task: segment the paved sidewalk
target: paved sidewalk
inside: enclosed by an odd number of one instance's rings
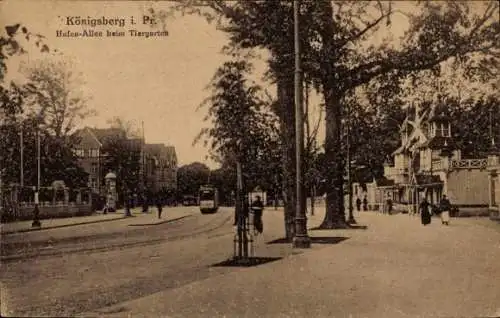
[[[32,220],[6,223],[0,225],[0,234],[9,234],[36,231],[81,225],[106,222],[126,219],[124,210],[122,209],[115,212],[111,212],[107,214],[103,214],[99,212],[89,216],[72,217],[64,218],[42,219],[40,228],[32,228]],[[157,212],[156,208],[150,208],[148,213],[142,213],[142,208],[135,208],[130,210],[133,217],[140,217],[137,219],[130,218],[129,225],[151,225],[160,224],[172,221],[173,218],[180,218],[185,217],[185,213],[180,213],[169,208],[164,208],[163,212],[162,219],[157,219]]]
[[[6,223],[0,225],[0,232],[3,234],[8,234],[20,232],[26,232],[42,230],[56,228],[81,225],[84,224],[96,223],[116,220],[119,219],[123,219],[124,217],[123,213],[116,212],[106,214],[98,213],[88,216],[82,216],[62,218],[44,219],[40,220],[41,224],[41,228],[32,228],[32,220],[14,222]]]
[[[368,226],[367,230],[334,230],[309,232],[315,242],[325,242],[332,237],[347,238],[336,244],[313,244],[312,248],[278,261],[250,268],[238,268],[228,274],[210,278],[102,309],[82,316],[145,317],[491,317],[500,315],[500,265],[500,234],[496,222],[488,223],[481,219],[452,219],[450,227],[442,226],[436,217],[429,226],[421,226],[419,218],[406,215],[383,215],[367,212],[354,214],[359,224]],[[282,226],[281,213],[266,215],[266,227]],[[307,220],[312,227],[320,223],[322,212],[318,212]],[[273,244],[259,246],[258,251],[264,255],[267,245],[270,250]],[[292,249],[288,244],[283,244],[283,248]]]

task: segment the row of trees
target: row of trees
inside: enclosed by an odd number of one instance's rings
[[[87,175],[77,163],[77,159],[72,150],[77,141],[72,134],[78,121],[92,115],[93,111],[87,105],[87,99],[78,91],[81,76],[73,72],[71,63],[63,57],[54,53],[43,41],[43,37],[30,31],[18,24],[5,27],[6,34],[0,37],[0,136],[0,167],[1,179],[4,184],[21,183],[21,170],[25,171],[22,179],[25,186],[33,186],[37,184],[37,134],[40,138],[41,185],[50,185],[53,180],[63,180],[71,187],[83,187],[87,185]],[[38,52],[44,53],[45,58],[33,63],[21,65],[20,69],[8,70],[9,58],[29,55]],[[24,74],[23,78],[14,80],[12,74]],[[23,160],[23,170],[21,166],[21,156]]]
[[[46,187],[56,180],[63,180],[67,186],[75,188],[88,186],[88,175],[78,163],[78,158],[74,151],[80,143],[80,136],[75,134],[78,123],[97,113],[88,106],[88,99],[80,91],[82,84],[82,76],[74,71],[74,66],[71,61],[44,43],[44,37],[33,33],[21,25],[14,25],[5,27],[6,34],[0,37],[0,133],[0,167],[2,183],[6,185],[23,182],[24,186],[33,186],[37,184],[38,173],[37,168],[37,134],[40,135],[40,184]],[[117,175],[118,190],[121,194],[127,190],[139,193],[141,158],[141,148],[139,143],[134,143],[130,140],[139,136],[133,123],[122,118],[116,117],[107,122],[113,133],[108,134],[102,138],[103,146],[102,152],[108,154],[102,158],[101,168],[103,172],[114,171]],[[31,63],[9,64],[9,58],[31,56]],[[8,72],[8,66],[15,68]],[[14,76],[23,74],[21,78]]]
[[[368,148],[360,158],[376,174],[381,164],[371,158],[372,151],[387,157],[387,149],[394,146],[395,138],[386,142],[384,131],[394,132],[394,125],[376,126],[384,122],[384,118],[401,119],[402,115],[397,99],[401,99],[401,82],[407,78],[417,76],[424,70],[440,71],[442,64],[460,60],[462,67],[491,78],[490,69],[498,71],[500,25],[497,18],[499,6],[495,1],[477,3],[448,1],[440,2],[420,1],[414,4],[413,12],[402,12],[397,3],[377,1],[320,1],[300,1],[300,37],[303,50],[302,61],[305,78],[323,98],[325,106],[326,135],[324,145],[324,159],[328,166],[324,173],[327,199],[326,216],[321,228],[347,228],[344,212],[344,175],[345,153],[341,149],[347,112],[351,113],[351,118],[366,122],[368,129],[360,130],[359,135],[368,134],[363,140],[376,139],[357,148],[359,153]],[[277,99],[271,107],[279,121],[283,188],[285,200],[285,218],[293,219],[295,207],[295,130],[293,66],[294,62],[292,1],[196,1],[181,2],[175,9],[190,14],[200,14],[228,35],[230,42],[226,49],[235,61],[228,65],[245,65],[244,60],[249,60],[259,48],[268,51],[268,76],[277,86]],[[242,121],[237,122],[241,126],[231,135],[222,132],[222,127],[234,127],[232,120],[218,110],[222,107],[245,114],[250,100],[256,101],[252,90],[244,97],[240,76],[233,76],[233,83],[219,81],[220,90],[231,92],[232,96],[213,88],[211,109],[217,109],[210,114],[215,120],[215,128],[208,133],[213,142],[212,148],[222,160],[227,160],[228,149],[237,154],[243,150],[235,145],[243,144],[237,131],[247,131]],[[389,27],[395,14],[406,14],[409,26],[399,43],[391,42]],[[366,109],[359,107],[359,116],[355,116],[356,105],[360,103],[362,91],[366,91],[365,98],[375,100],[375,107]],[[377,44],[370,43],[384,28],[388,31],[385,38]],[[288,239],[293,237],[293,223],[286,222]],[[227,63],[219,69],[218,74],[227,72]],[[241,66],[231,73],[236,74],[248,68]],[[378,107],[385,103],[386,113],[381,113]]]

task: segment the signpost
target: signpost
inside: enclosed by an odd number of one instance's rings
[[[34,198],[35,204],[33,214],[33,218],[32,227],[34,228],[39,227],[37,228],[41,227],[41,223],[39,219],[39,202],[40,180],[40,175],[41,171],[40,166],[40,133],[38,127],[37,128],[37,185],[35,189],[33,190],[35,191]]]

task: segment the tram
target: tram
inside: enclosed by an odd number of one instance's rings
[[[218,192],[217,188],[210,185],[204,185],[200,187],[199,194],[199,200],[198,200],[201,213],[203,214],[208,213],[213,213],[217,212],[219,204]]]

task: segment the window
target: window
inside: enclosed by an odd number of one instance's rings
[[[76,148],[75,153],[78,157],[84,157],[85,155],[85,153],[84,149],[77,149]]]
[[[441,123],[439,123],[437,129],[437,136],[445,137],[449,137],[450,136],[449,132],[450,134],[449,128],[449,124]]]
[[[88,157],[96,158],[99,157],[99,149],[87,149],[87,153]]]
[[[96,174],[97,174],[97,169],[98,171],[97,167],[97,163],[93,162],[95,163],[92,163],[91,169],[91,173]]]

